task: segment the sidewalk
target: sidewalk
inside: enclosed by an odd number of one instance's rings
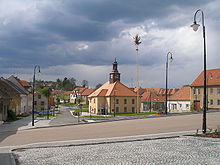
[[[185,135],[194,133],[194,131],[187,131],[185,132],[164,133],[162,134],[146,135],[123,137],[109,138],[99,139],[81,140],[57,142],[53,142],[33,144],[11,147],[11,149],[17,158],[21,165],[26,164],[42,165],[47,164],[65,164],[69,165],[76,164],[190,164],[193,162],[197,162],[197,164],[219,164],[220,160],[218,159],[220,155],[218,148],[220,144],[220,139],[189,137],[183,136]]]
[[[34,120],[34,126],[32,126],[32,117],[30,114],[30,116],[22,118],[22,119],[12,122],[6,123],[0,125],[0,133],[5,132],[12,132],[14,131],[27,129],[34,128],[50,126],[49,123],[52,120]]]
[[[32,117],[30,114],[30,116],[22,118],[22,119],[13,122],[1,124],[0,127],[0,134],[5,135],[6,137],[14,134],[19,130],[31,129],[32,128],[44,127],[49,126],[49,124],[50,120],[35,120],[35,123],[33,127],[32,124]],[[0,165],[16,165],[15,159],[14,158],[11,152],[11,148],[9,147],[3,147],[1,148],[0,149]],[[1,140],[5,139],[3,138],[4,139],[0,139]]]

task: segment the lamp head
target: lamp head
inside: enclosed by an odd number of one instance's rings
[[[196,23],[196,20],[191,26],[195,32],[196,31],[197,31],[200,25]]]
[[[173,60],[172,53],[169,59],[171,63]]]

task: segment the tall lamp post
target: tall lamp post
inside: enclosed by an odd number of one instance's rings
[[[167,53],[166,62],[166,95],[165,108],[165,113],[167,116],[167,99],[168,101],[167,97],[168,99],[167,94],[168,96],[167,92],[168,94],[168,88],[167,90],[168,84],[168,65],[169,59],[171,63],[173,59],[172,54],[173,53],[169,52]],[[170,54],[170,59],[169,57]]]
[[[38,65],[37,64],[34,68],[33,82],[33,89],[32,90],[33,94],[32,92],[33,96],[32,107],[32,126],[34,126],[34,99],[35,85],[35,77],[36,69],[38,69],[38,73],[40,73],[40,66]]]
[[[203,104],[203,117],[202,132],[205,133],[206,133],[206,118],[207,102],[207,98],[206,89],[207,85],[206,80],[206,47],[205,32],[204,18],[204,14],[202,10],[200,9],[199,9],[195,12],[194,17],[194,22],[191,26],[195,32],[196,31],[197,31],[200,25],[198,23],[197,25],[196,18],[198,17],[196,17],[199,12],[201,13],[202,19],[203,33],[204,53],[204,89]]]

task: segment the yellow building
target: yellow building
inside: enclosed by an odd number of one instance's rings
[[[137,93],[130,89],[120,82],[120,74],[117,69],[117,63],[116,59],[113,63],[113,69],[109,76],[109,81],[104,84],[103,85],[88,96],[89,100],[89,111],[94,114],[100,114],[104,115],[118,113],[135,113],[140,112],[140,98],[137,97]],[[138,99],[138,103],[137,105],[137,101]]]
[[[214,69],[210,70],[207,70],[206,76],[207,78],[207,100],[208,104],[207,104],[209,109],[220,109],[220,69]],[[194,81],[191,85],[191,104],[193,104],[195,110],[199,110],[202,109],[203,104],[204,84],[204,73],[202,72]]]

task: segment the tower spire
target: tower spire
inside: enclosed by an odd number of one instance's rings
[[[116,57],[115,60],[112,64],[113,65],[113,69],[109,76],[109,79],[110,83],[114,83],[116,81],[120,81],[120,74],[117,69],[118,64],[116,60]]]

